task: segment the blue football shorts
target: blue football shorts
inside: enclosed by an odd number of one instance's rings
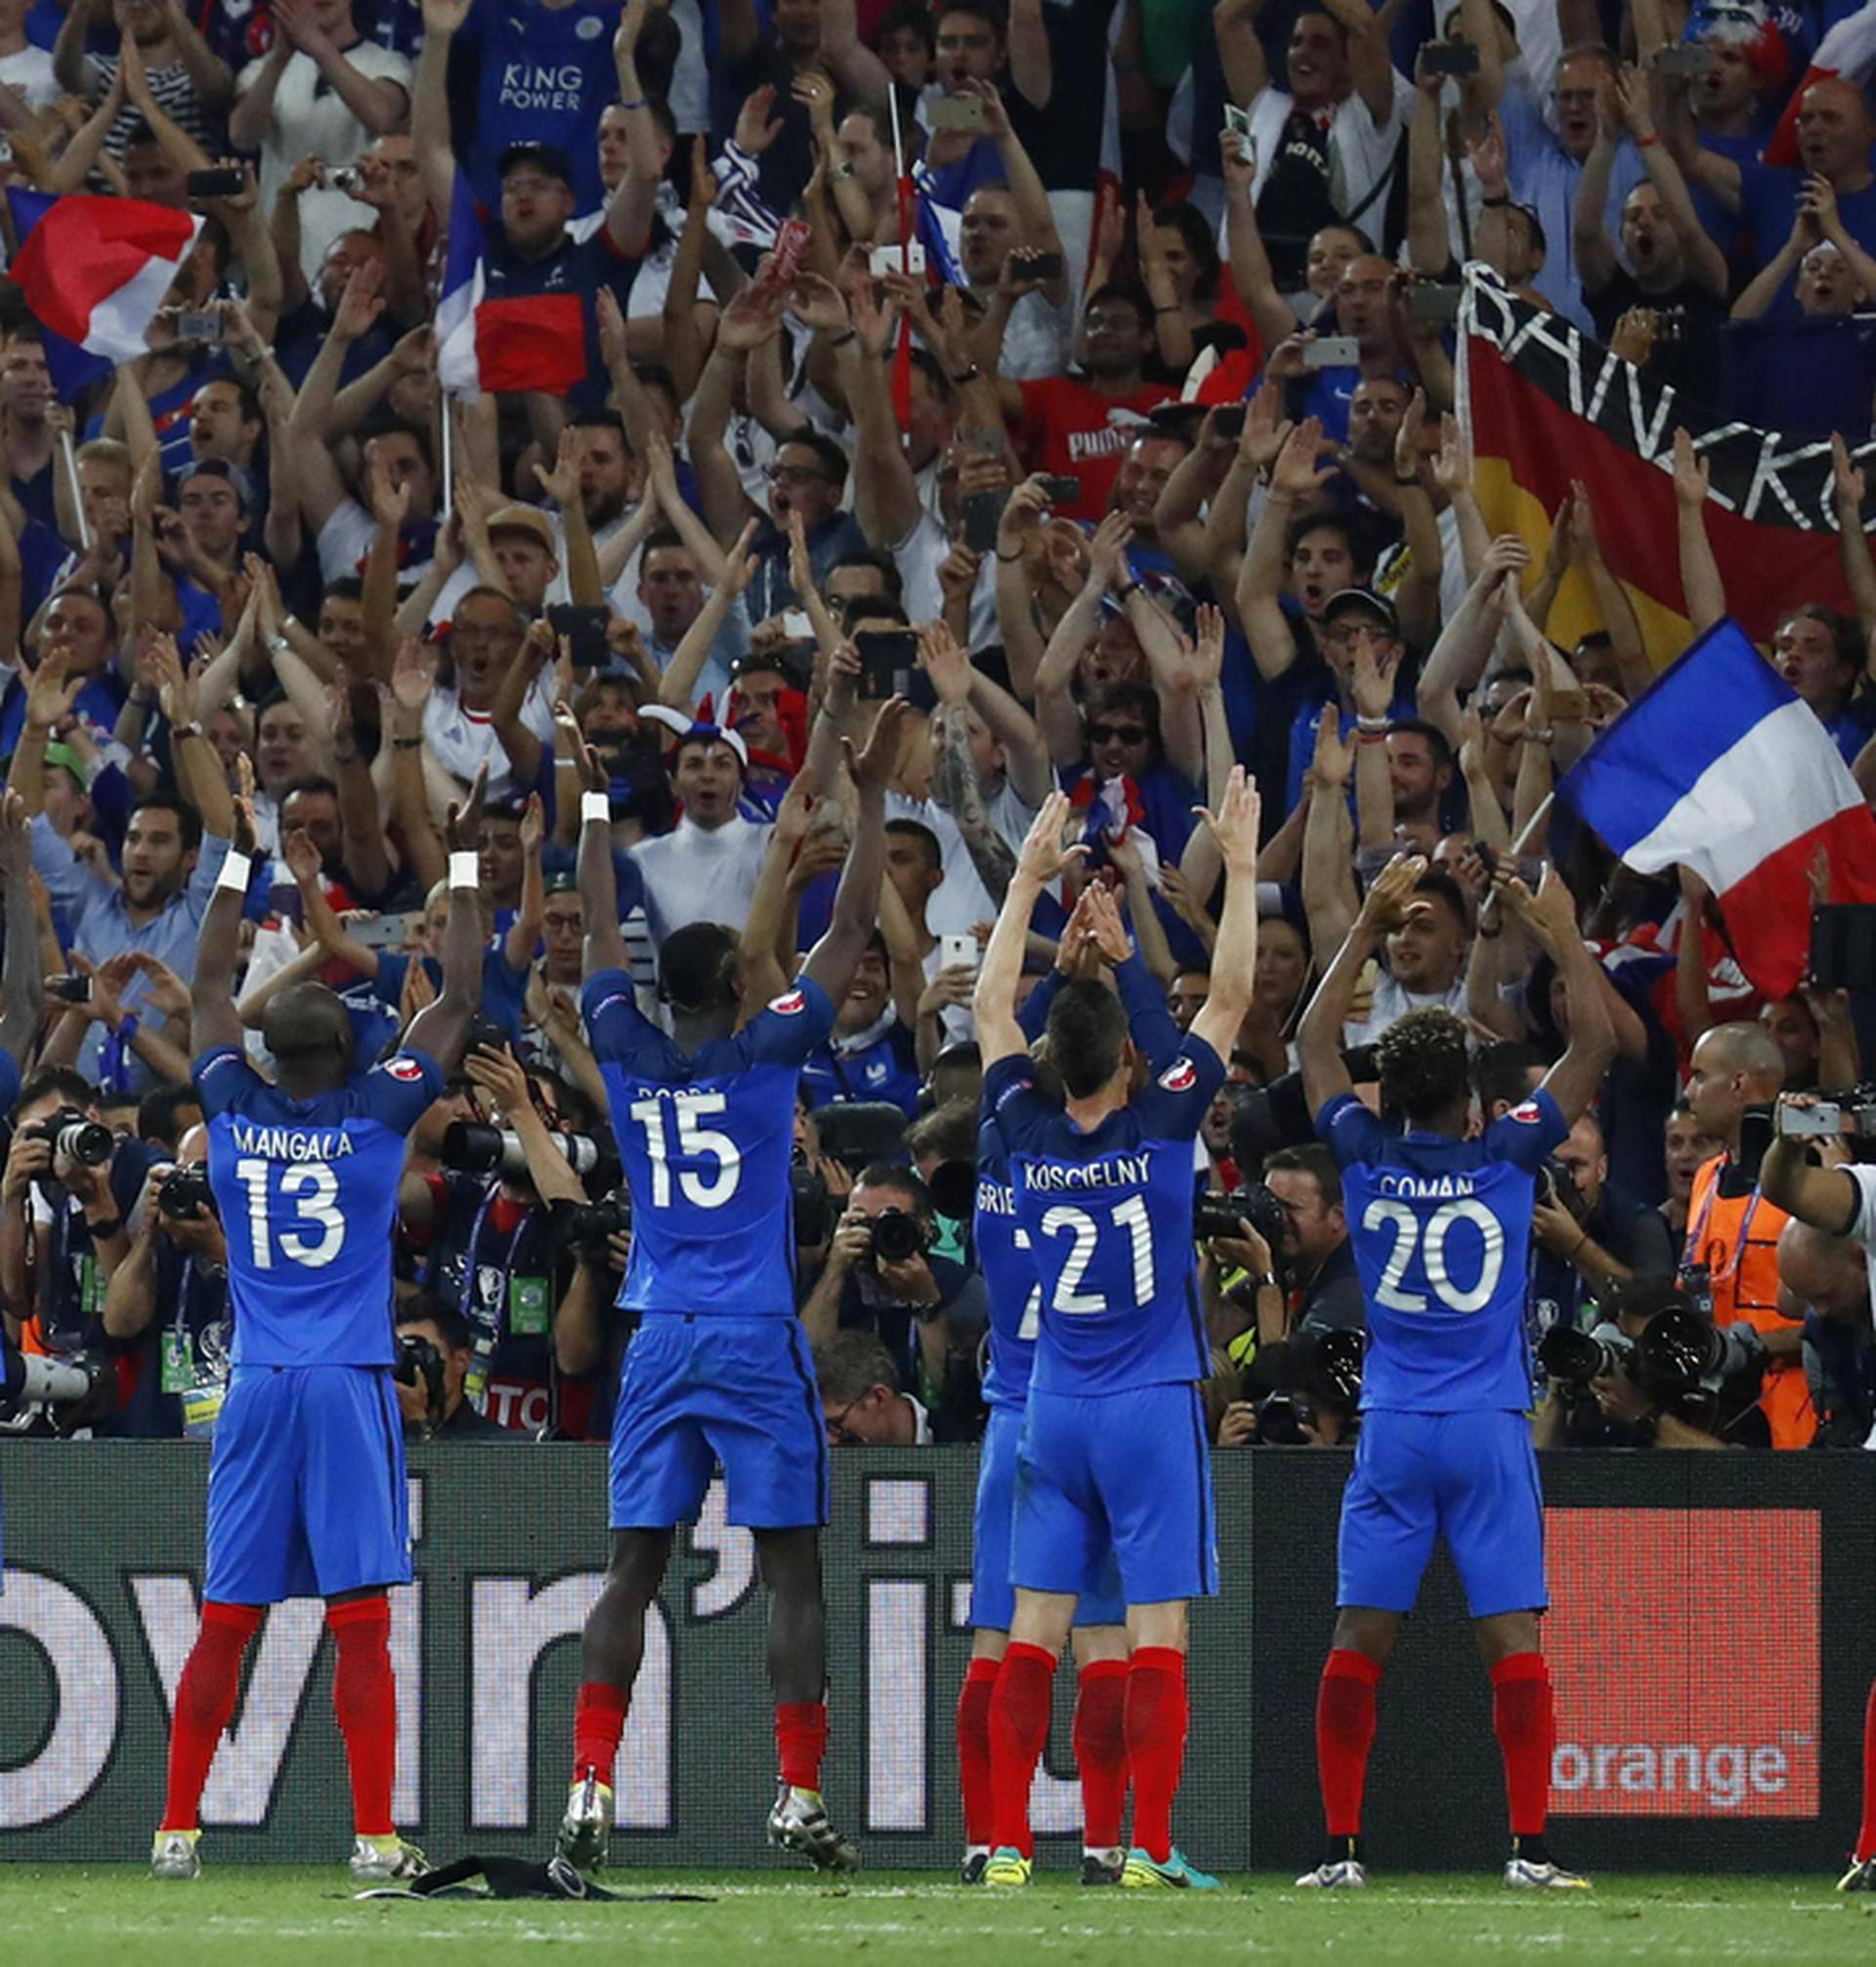
[[[1474,1618],[1548,1606],[1543,1542],[1543,1505],[1528,1420],[1509,1411],[1437,1413],[1375,1410],[1364,1413],[1352,1474],[1343,1493],[1339,1545],[1338,1604],[1405,1612],[1412,1609],[1436,1536],[1445,1536]]]
[[[610,1462],[611,1524],[614,1529],[658,1529],[696,1521],[705,1491],[719,1464],[726,1477],[729,1522],[753,1528],[819,1526],[828,1520],[829,1472],[825,1424],[807,1338],[797,1317],[645,1314],[625,1352],[612,1432]]]
[[[1013,1618],[1014,1593],[1010,1571],[1013,1515],[1018,1450],[1025,1416],[1022,1407],[993,1406],[981,1445],[974,1518],[971,1624],[974,1629],[1008,1632]],[[1080,1596],[1074,1621],[1077,1626],[1124,1625],[1126,1606],[1118,1565],[1110,1548],[1099,1588]]]
[[[1130,1605],[1184,1600],[1217,1591],[1216,1530],[1206,1426],[1197,1385],[1173,1383],[1088,1396],[1030,1391],[1017,1456],[1009,1575],[1013,1584],[1036,1591],[1099,1596],[1117,1561],[1125,1604]]]
[[[402,1422],[389,1367],[243,1365],[233,1368],[213,1438],[207,1503],[206,1599],[230,1604],[258,1604],[410,1582],[411,1570]]]

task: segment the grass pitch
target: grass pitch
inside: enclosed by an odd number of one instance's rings
[[[1392,1876],[1365,1893],[1320,1897],[1296,1891],[1288,1877],[1232,1878],[1217,1896],[1081,1889],[1050,1874],[1024,1892],[994,1896],[916,1873],[865,1873],[849,1888],[831,1887],[809,1875],[613,1872],[607,1881],[620,1891],[685,1890],[714,1895],[712,1903],[354,1903],[342,1869],[228,1864],[188,1885],[156,1886],[134,1866],[0,1865],[0,1957],[23,1967],[90,1967],[121,1957],[144,1967],[262,1967],[325,1959],[347,1967],[406,1966],[418,1950],[456,1966],[632,1950],[661,1960],[733,1961],[791,1947],[803,1958],[913,1961],[1140,1963],[1172,1945],[1180,1961],[1258,1958],[1387,1963],[1658,1961],[1867,1963],[1876,1958],[1876,1898],[1838,1896],[1829,1878],[1604,1876],[1593,1895],[1510,1895],[1489,1878]]]

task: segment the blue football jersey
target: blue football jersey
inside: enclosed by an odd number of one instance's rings
[[[1088,1133],[1074,1126],[1060,1103],[1040,1091],[1026,1054],[999,1060],[985,1076],[983,1098],[1008,1157],[1017,1223],[1027,1235],[1042,1296],[1032,1386],[1045,1392],[1088,1395],[1207,1377],[1209,1355],[1199,1303],[1193,1236],[1193,1142],[1225,1070],[1206,1042],[1188,1034],[1169,1066],[1138,1095]]]
[[[981,1105],[972,1243],[990,1305],[989,1360],[983,1379],[984,1399],[992,1406],[1022,1406],[1028,1394],[1041,1317],[1041,1293],[1028,1233],[1017,1220],[1007,1152],[987,1101]],[[1163,989],[1135,954],[1116,968],[1116,979],[1134,1042],[1156,1072],[1175,1055],[1182,1036],[1170,1013]],[[1060,971],[1051,968],[1021,1005],[1017,1020],[1025,1036],[1033,1041],[1045,1028],[1047,1010],[1062,982]]]
[[[631,1257],[618,1304],[638,1311],[795,1317],[790,1175],[796,1087],[802,1063],[831,1030],[835,1010],[825,992],[805,976],[731,1038],[710,1043],[692,1058],[638,1011],[627,972],[606,970],[586,981],[581,1007],[607,1089],[612,1123],[633,1206]]]
[[[1535,1174],[1569,1130],[1551,1093],[1542,1089],[1472,1140],[1393,1132],[1347,1092],[1325,1103],[1316,1124],[1342,1168],[1344,1210],[1366,1302],[1370,1341],[1363,1371],[1362,1408],[1437,1412],[1527,1409],[1532,1382],[1523,1322]]]
[[[234,1332],[233,1366],[390,1365],[395,1357],[392,1264],[399,1186],[408,1133],[444,1090],[444,1073],[425,1053],[401,1050],[334,1091],[299,1101],[262,1079],[235,1048],[220,1048],[198,1056],[192,1073],[208,1124],[207,1172],[228,1243]]]

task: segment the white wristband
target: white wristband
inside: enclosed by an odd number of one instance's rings
[[[582,792],[580,804],[580,817],[582,824],[589,821],[610,825],[612,814],[609,793],[590,790]]]
[[[249,884],[251,870],[250,856],[231,850],[225,857],[217,877],[216,887],[230,889],[245,897]]]
[[[480,889],[480,856],[475,851],[457,850],[449,853],[448,883],[451,888]]]

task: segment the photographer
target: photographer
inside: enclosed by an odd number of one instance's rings
[[[801,1317],[811,1344],[819,1347],[844,1330],[875,1333],[894,1361],[901,1385],[917,1388],[936,1416],[975,1406],[975,1352],[989,1317],[980,1274],[935,1252],[932,1203],[922,1180],[908,1168],[877,1161],[862,1170],[831,1242],[822,1273],[802,1306]]]
[[[111,1349],[131,1354],[137,1365],[119,1424],[124,1435],[141,1438],[212,1438],[226,1391],[232,1336],[227,1245],[207,1182],[207,1131],[196,1125],[184,1138],[175,1161],[154,1165],[146,1180],[137,1214],[137,1229],[124,1261],[111,1272],[103,1306],[104,1334]]]
[[[569,1155],[596,1160],[596,1149],[575,1117],[580,1104],[578,1093],[544,1068],[523,1066],[508,1047],[484,1043],[464,1060],[483,1122],[446,1133],[442,1172],[405,1177],[402,1201],[405,1227],[424,1249],[423,1287],[457,1307],[471,1329],[473,1357],[468,1371],[467,1397],[496,1424],[532,1434],[548,1425],[580,1435],[591,1389],[567,1387],[556,1369],[550,1328],[573,1268],[554,1226],[551,1204],[584,1204],[588,1197]]]
[[[1606,1287],[1607,1318],[1588,1334],[1570,1326],[1555,1326],[1540,1343],[1539,1358],[1551,1382],[1532,1430],[1537,1448],[1583,1447],[1712,1449],[1771,1446],[1770,1429],[1759,1400],[1768,1352],[1756,1330],[1742,1321],[1722,1331],[1673,1280],[1657,1276],[1633,1278]]]
[[[1706,1031],[1693,1048],[1687,1090],[1689,1112],[1703,1131],[1723,1144],[1723,1154],[1699,1168],[1689,1198],[1689,1226],[1683,1258],[1683,1275],[1696,1296],[1707,1295],[1716,1327],[1745,1321],[1760,1333],[1769,1358],[1762,1398],[1775,1448],[1809,1447],[1817,1422],[1802,1367],[1802,1326],[1780,1310],[1776,1246],[1787,1216],[1779,1197],[1789,1191],[1792,1157],[1779,1156],[1772,1187],[1761,1186],[1760,1157],[1766,1155],[1766,1119],[1782,1087],[1786,1062],[1775,1041],[1761,1025],[1742,1021],[1721,1024]],[[1803,1219],[1843,1234],[1853,1191],[1842,1183],[1826,1182],[1823,1214]]]
[[[559,1228],[575,1260],[572,1277],[555,1309],[552,1328],[554,1365],[561,1384],[578,1380],[593,1387],[592,1398],[577,1438],[609,1440],[624,1349],[637,1323],[632,1313],[616,1314],[616,1302],[630,1259],[629,1198],[622,1188],[591,1205],[559,1205]],[[562,1416],[556,1432],[571,1434],[570,1417]]]
[[[465,1386],[475,1356],[474,1336],[468,1323],[452,1305],[429,1293],[420,1293],[402,1304],[397,1316],[399,1358],[394,1374],[405,1440],[433,1439],[446,1442],[513,1443],[527,1438],[515,1429],[501,1426],[476,1410],[465,1396]]]
[[[814,1347],[814,1362],[829,1445],[929,1446],[935,1441],[931,1413],[918,1400],[901,1391],[897,1368],[889,1352],[876,1337],[864,1331],[843,1331]]]
[[[1876,1437],[1876,1331],[1872,1330],[1869,1275],[1863,1250],[1855,1243],[1793,1219],[1781,1234],[1778,1253],[1779,1275],[1794,1311],[1804,1318],[1804,1363],[1819,1424],[1816,1446],[1860,1449]]]
[[[0,1185],[0,1287],[5,1297],[7,1337],[40,1351],[63,1356],[97,1347],[105,1337],[102,1316],[108,1280],[130,1249],[125,1220],[156,1154],[139,1140],[120,1143],[98,1116],[95,1090],[67,1068],[42,1070],[27,1081],[14,1114],[14,1133]]]
[[[1601,1128],[1588,1113],[1577,1120],[1540,1176],[1533,1211],[1533,1260],[1527,1304],[1533,1330],[1541,1333],[1559,1323],[1582,1329],[1586,1312],[1609,1283],[1640,1275],[1672,1278],[1676,1267],[1674,1249],[1664,1219],[1608,1183],[1608,1158]]]

